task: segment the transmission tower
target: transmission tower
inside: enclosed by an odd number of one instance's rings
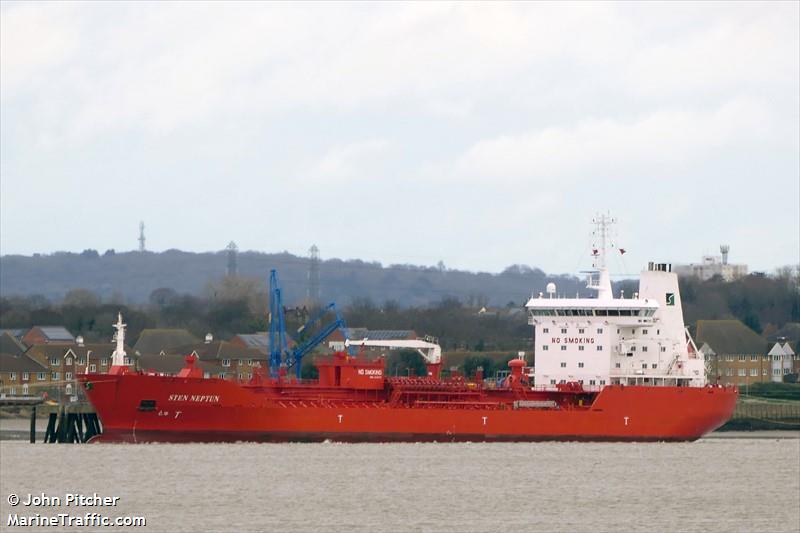
[[[227,276],[236,276],[238,273],[237,259],[238,247],[232,240],[226,248],[227,252]]]
[[[143,221],[140,221],[139,228],[139,239],[138,237],[139,245],[139,250],[140,252],[144,252],[146,250],[145,245],[145,236],[144,232],[145,226]]]
[[[308,299],[311,304],[319,302],[320,294],[320,280],[319,275],[320,261],[319,248],[315,245],[313,245],[309,250],[310,254],[310,258],[308,278],[309,278],[308,293]]]

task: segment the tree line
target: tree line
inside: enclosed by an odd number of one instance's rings
[[[61,301],[54,302],[40,295],[0,297],[0,328],[26,328],[35,325],[61,325],[90,342],[108,341],[112,336],[117,312],[122,312],[128,325],[128,341],[132,345],[144,328],[186,328],[200,338],[210,331],[218,338],[228,338],[238,333],[253,333],[268,330],[268,295],[264,283],[257,279],[231,276],[210,284],[198,295],[163,287],[152,291],[146,304],[125,304],[124,299],[102,298],[89,289],[72,289]],[[476,352],[530,350],[532,346],[532,327],[528,325],[523,302],[509,302],[504,306],[486,309],[477,302],[446,296],[431,304],[405,307],[393,299],[379,303],[367,298],[354,299],[341,309],[348,326],[372,329],[410,329],[418,334],[436,337],[444,350],[466,350]],[[771,276],[753,275],[731,282],[714,279],[705,282],[691,278],[681,278],[680,284],[686,324],[692,326],[699,319],[737,318],[765,337],[773,335],[790,322],[800,322],[800,284],[796,269],[785,269]],[[286,310],[287,330],[292,334],[315,310],[308,303],[289,306]]]

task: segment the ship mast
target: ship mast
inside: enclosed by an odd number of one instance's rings
[[[124,348],[125,330],[126,325],[122,321],[121,313],[118,313],[118,321],[112,326],[117,330],[114,336],[116,343],[115,351],[112,354],[112,366],[124,366],[125,362],[123,358],[127,355]]]
[[[613,295],[610,278],[606,262],[607,250],[607,242],[609,238],[609,226],[616,223],[616,219],[606,214],[601,214],[596,216],[592,221],[596,227],[594,234],[595,238],[599,240],[599,247],[596,243],[592,251],[592,255],[594,259],[593,264],[598,273],[598,277],[596,281],[591,276],[586,288],[595,289],[598,293],[598,299],[603,300],[613,299]]]

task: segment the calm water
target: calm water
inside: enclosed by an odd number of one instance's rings
[[[513,444],[331,444],[127,445],[32,445],[22,441],[0,441],[1,531],[30,531],[36,528],[8,528],[8,495],[83,493],[121,497],[118,508],[80,508],[78,514],[95,510],[111,516],[146,516],[148,532],[244,531],[399,532],[641,531],[800,532],[800,438],[758,438],[709,438],[686,444],[595,444],[571,443]],[[14,507],[20,514],[56,514],[64,508],[28,508]]]

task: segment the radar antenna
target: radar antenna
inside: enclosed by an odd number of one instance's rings
[[[140,221],[139,228],[139,239],[138,237],[139,245],[139,252],[143,252],[146,250],[145,247],[145,236],[144,232],[145,226],[143,221]]]

